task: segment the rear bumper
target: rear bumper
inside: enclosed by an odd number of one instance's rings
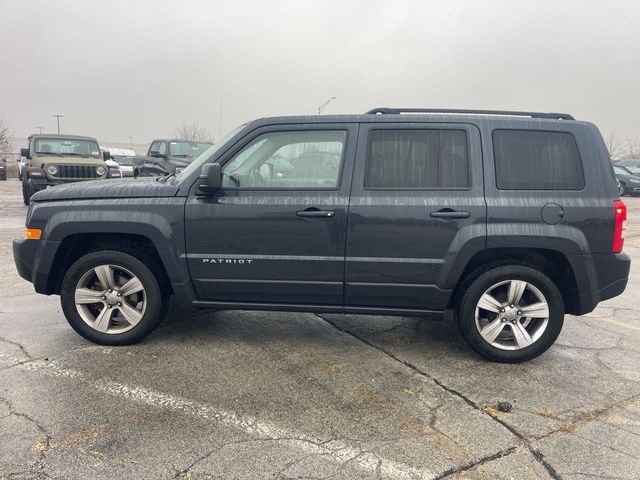
[[[599,302],[618,296],[625,290],[628,280],[631,262],[629,256],[624,253],[593,253],[584,255],[571,255],[569,258],[576,280],[577,289],[576,296],[577,303],[569,313],[580,315],[593,311]]]

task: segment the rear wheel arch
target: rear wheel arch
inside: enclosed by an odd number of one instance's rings
[[[532,268],[545,274],[552,280],[560,292],[562,296],[566,313],[573,313],[579,311],[579,300],[577,294],[577,283],[575,275],[570,263],[565,255],[555,250],[531,248],[497,248],[493,249],[487,249],[477,253],[469,260],[460,275],[449,303],[448,308],[455,309],[471,282],[487,271],[504,265],[520,265]]]

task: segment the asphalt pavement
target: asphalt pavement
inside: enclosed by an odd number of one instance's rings
[[[205,312],[173,305],[164,324],[141,344],[127,347],[101,347],[83,340],[66,324],[57,296],[35,295],[31,284],[19,278],[12,259],[11,240],[23,235],[25,212],[17,180],[0,181],[0,479],[62,478],[67,479],[354,479],[468,478],[473,479],[547,479],[640,478],[640,279],[640,199],[625,197],[629,212],[625,249],[633,258],[630,282],[624,295],[601,304],[593,313],[580,317],[567,316],[559,341],[543,356],[521,365],[494,364],[480,359],[465,346],[452,323],[412,318],[265,312]]]

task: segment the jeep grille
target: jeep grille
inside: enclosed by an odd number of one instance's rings
[[[92,166],[74,165],[57,165],[58,170],[57,177],[62,178],[87,179],[94,178],[98,178],[96,171],[96,167]]]

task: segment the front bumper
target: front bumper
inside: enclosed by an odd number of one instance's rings
[[[36,292],[44,294],[51,294],[54,287],[49,281],[52,270],[52,263],[59,246],[60,242],[30,239],[13,240],[13,251],[14,261],[19,275],[24,279],[32,283]]]

